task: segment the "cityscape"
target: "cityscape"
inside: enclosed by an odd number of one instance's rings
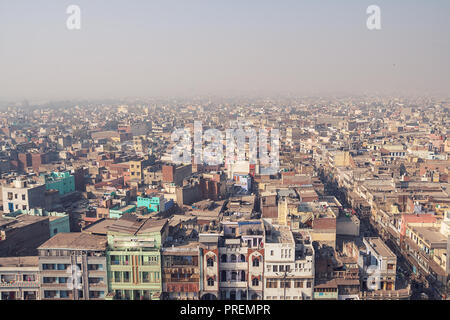
[[[34,68],[22,87],[18,83],[24,62],[15,56],[6,36],[0,44],[0,59],[6,70],[0,78],[0,300],[153,300],[299,301],[311,300],[450,300],[450,104],[448,56],[428,61],[443,72],[433,80],[446,93],[429,93],[429,87],[417,91],[419,80],[401,70],[401,60],[388,61],[389,67],[377,65],[368,71],[371,78],[380,67],[390,69],[386,86],[395,91],[355,89],[352,94],[331,92],[350,92],[363,74],[357,62],[347,74],[335,74],[330,66],[329,90],[316,89],[324,93],[296,94],[291,86],[278,94],[257,83],[267,74],[255,72],[245,92],[246,70],[239,80],[227,82],[227,92],[172,94],[142,94],[138,91],[117,91],[129,75],[108,71],[108,56],[88,65],[75,60],[72,80],[55,77],[57,67],[46,67],[49,73],[34,81]],[[62,21],[68,17],[66,34],[89,32],[92,20],[78,25],[71,14],[89,17],[89,4],[62,8]],[[384,24],[366,31],[367,5],[361,11],[362,30],[371,34],[384,31]],[[117,47],[124,56],[116,70],[139,63]],[[206,92],[211,90],[192,73],[192,85]],[[181,90],[184,71],[179,71],[180,79],[173,78],[173,87]],[[408,93],[394,86],[395,81],[411,84]],[[136,89],[141,81],[137,74],[128,85]],[[0,1],[0,8],[19,9],[6,1]],[[212,66],[210,86],[219,84]],[[224,80],[234,72],[223,65]],[[168,74],[185,67],[170,65]],[[44,50],[51,56],[59,47]],[[379,6],[370,6],[376,14]],[[450,52],[448,45],[441,52]]]

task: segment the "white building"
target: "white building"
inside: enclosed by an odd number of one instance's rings
[[[219,244],[220,296],[222,300],[262,300],[263,296],[263,279],[264,251],[262,248],[264,234],[263,229],[263,225],[261,220],[240,220],[238,221],[226,221],[222,222],[223,230],[223,236]]]
[[[14,212],[18,210],[29,210],[33,208],[43,208],[45,205],[45,193],[46,189],[44,184],[38,184],[25,181],[17,179],[11,185],[5,185],[2,187],[3,205],[3,213],[9,213]]]
[[[314,250],[311,243],[311,238],[308,231],[302,231],[294,233],[286,226],[271,225],[265,222],[265,266],[264,275],[265,279],[264,290],[264,300],[311,300],[313,296],[314,278]]]

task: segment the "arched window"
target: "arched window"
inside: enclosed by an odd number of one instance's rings
[[[211,257],[207,259],[207,266],[210,267],[214,266],[214,259]]]
[[[230,257],[230,262],[236,262],[236,255],[232,254]]]
[[[259,281],[258,278],[254,278],[252,281],[252,285],[254,286],[258,286],[259,285]]]
[[[259,267],[259,258],[254,258],[253,261],[253,267]]]
[[[227,280],[227,272],[224,270],[221,271],[221,276],[220,278],[222,282],[228,281]]]
[[[239,257],[240,262],[245,262],[246,260],[245,259],[245,255],[241,254]]]
[[[227,256],[228,255],[225,254],[221,255],[221,262],[227,262]]]
[[[237,272],[235,271],[234,270],[231,274],[231,280],[236,281],[237,279]]]
[[[214,286],[214,279],[212,278],[208,278],[207,282],[208,286]]]
[[[231,292],[230,290],[230,300],[236,300],[236,291],[232,290]]]
[[[246,275],[245,271],[242,270],[240,273],[240,279],[241,281],[245,281],[246,279],[245,280]]]

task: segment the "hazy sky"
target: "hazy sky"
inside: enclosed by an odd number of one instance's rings
[[[439,93],[450,94],[450,0],[444,0],[234,0],[0,0],[0,100],[112,98],[130,96],[213,94],[230,95],[250,93],[266,95],[280,93],[313,94],[341,92],[348,93]],[[366,27],[366,8],[373,3],[381,7],[382,31],[369,31]],[[73,3],[81,7],[81,31],[69,31],[66,27],[66,8]]]

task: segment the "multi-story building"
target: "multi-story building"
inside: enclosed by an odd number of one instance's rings
[[[380,290],[395,290],[397,259],[396,255],[392,252],[380,238],[373,237],[371,238],[363,238],[363,242],[365,247],[364,251],[360,252],[358,264],[362,272],[363,282],[363,288],[369,291]]]
[[[26,257],[10,257],[0,258],[0,300],[39,300],[40,298],[39,290],[40,284],[40,280],[38,258],[37,256],[28,256]]]
[[[162,277],[163,299],[174,300],[198,300],[200,297],[200,280],[202,276],[201,260],[200,253],[200,248],[198,243],[193,242],[193,243],[178,246],[170,246],[162,248]]]
[[[183,179],[191,175],[192,173],[192,166],[193,165],[190,164],[186,165],[182,165],[178,166],[174,165],[164,165],[162,168],[162,181],[165,183],[169,183],[173,184],[177,186],[181,186],[183,182]]]
[[[217,300],[220,298],[219,293],[219,251],[218,247],[220,234],[215,232],[208,233],[199,233],[199,242],[201,243],[200,254],[200,267],[202,270],[200,282],[200,300]]]
[[[3,210],[6,214],[18,210],[28,210],[34,208],[43,208],[45,205],[45,184],[38,184],[23,180],[17,179],[12,184],[8,185],[4,185],[2,188]]]
[[[141,181],[144,179],[143,168],[143,161],[130,161],[129,163],[130,179],[133,181]]]
[[[106,248],[107,246],[106,237],[84,233],[59,233],[38,248],[39,254],[39,268],[41,276],[41,281],[40,296],[42,300],[91,300],[104,299],[106,294],[107,288]]]
[[[45,184],[46,190],[57,190],[60,196],[63,196],[67,194],[71,193],[75,191],[75,177],[69,173],[71,172],[65,171],[67,172],[53,172],[47,175],[48,174],[41,175],[42,181]]]
[[[265,252],[264,277],[265,281],[264,288],[264,298],[267,300],[310,300],[313,298],[314,276],[314,250],[311,243],[311,235],[306,231],[296,233],[295,237],[288,227],[284,226],[265,224],[265,242],[264,246]]]
[[[168,233],[168,224],[167,219],[147,219],[139,218],[131,214],[127,214],[109,227],[107,235],[108,239],[108,249],[107,253],[108,269],[108,299],[125,300],[159,300],[162,292],[161,256],[160,249],[166,238]]]
[[[26,256],[37,255],[37,249],[39,246],[50,238],[49,217],[34,216],[26,215],[21,215],[17,217],[5,217],[0,218],[0,257],[21,256]]]
[[[138,208],[142,207],[146,207],[148,212],[154,212],[158,213],[160,212],[164,212],[170,209],[173,205],[174,204],[172,199],[168,200],[166,200],[163,194],[156,194],[149,197],[147,197],[143,196],[137,197],[137,206]]]
[[[262,247],[264,239],[263,225],[261,220],[242,220],[238,221],[226,221],[222,222],[223,230],[223,236],[219,241],[219,246],[220,296],[222,300],[258,300],[263,298],[263,277],[264,251]]]

